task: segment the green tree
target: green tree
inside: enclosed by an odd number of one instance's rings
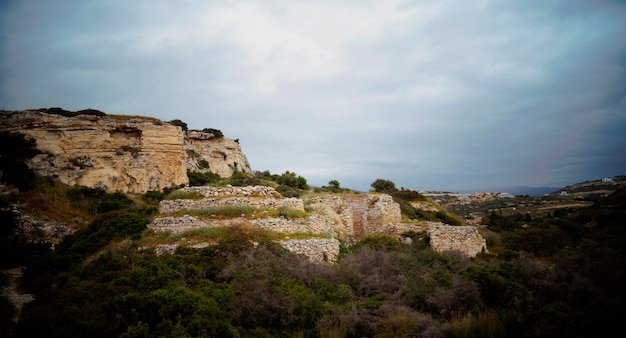
[[[328,182],[329,186],[333,188],[340,188],[340,183],[336,180],[332,180]]]
[[[399,190],[395,187],[395,185],[392,181],[381,179],[376,179],[371,185],[371,186],[375,192],[390,192]]]
[[[305,178],[301,176],[299,176],[294,172],[287,171],[281,175],[277,178],[277,182],[282,185],[285,185],[293,188],[300,189],[308,189],[309,187]]]

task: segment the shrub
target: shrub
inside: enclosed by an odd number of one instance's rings
[[[209,163],[208,161],[204,159],[200,159],[198,162],[199,167],[204,169],[208,169],[210,168]]]
[[[188,149],[187,148],[186,153],[189,158],[198,158],[202,156],[194,150],[192,149]]]
[[[227,183],[233,186],[243,186],[258,185],[260,184],[260,180],[258,178],[249,176],[245,173],[235,170],[231,176],[231,177],[226,180]]]
[[[174,119],[176,120],[169,121],[169,123],[176,126],[181,127],[183,131],[187,131],[188,129],[187,123],[184,122],[179,119]]]
[[[218,175],[211,172],[202,173],[198,172],[194,172],[188,171],[187,175],[189,179],[189,186],[202,186],[210,184],[214,184],[220,181],[222,178]]]
[[[98,214],[106,213],[111,211],[129,208],[133,202],[125,195],[119,192],[111,193],[107,193],[104,189],[98,188],[74,187],[67,192],[67,196],[73,206],[91,213]]]
[[[275,179],[279,184],[291,187],[295,189],[308,189],[309,187],[305,178],[301,176],[299,176],[294,172],[287,171]]]
[[[224,136],[221,130],[216,129],[212,128],[206,128],[201,131],[205,133],[210,133],[214,135],[217,138],[223,138]]]
[[[370,236],[363,239],[359,241],[350,247],[351,250],[355,251],[365,247],[375,250],[382,249],[392,249],[397,248],[400,244],[397,239],[389,236],[379,235],[381,236]]]
[[[126,145],[122,146],[116,150],[116,155],[121,155],[125,153],[130,153],[135,159],[139,154],[140,150],[139,148]]]
[[[449,320],[455,318],[461,318],[482,307],[482,300],[480,290],[474,283],[466,279],[451,275],[451,286],[448,288],[438,288],[430,295],[426,299],[427,302],[435,307],[443,317]]]
[[[285,185],[281,185],[277,187],[276,190],[278,192],[285,197],[294,198],[296,198],[300,196],[299,192],[298,192],[292,187]]]
[[[381,179],[376,179],[371,185],[373,191],[378,192],[386,192],[397,191],[397,189],[392,181]]]
[[[402,189],[400,190],[396,190],[391,192],[391,196],[407,201],[425,201],[427,200],[425,196],[416,191],[407,189]]]
[[[158,191],[148,191],[142,195],[141,198],[145,201],[149,203],[157,203],[164,199],[165,197],[165,193]]]
[[[332,188],[340,188],[340,183],[336,180],[332,180],[328,182],[329,186]]]

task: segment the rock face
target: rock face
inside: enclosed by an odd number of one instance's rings
[[[110,192],[141,193],[152,190],[160,191],[164,188],[188,184],[187,169],[195,169],[190,163],[197,163],[206,157],[206,169],[228,178],[234,170],[251,173],[249,165],[239,146],[235,141],[223,138],[218,140],[204,139],[190,131],[190,137],[179,127],[153,118],[109,115],[101,116],[83,114],[71,117],[35,111],[22,111],[20,112],[0,112],[0,130],[22,133],[36,140],[37,148],[43,153],[34,157],[28,164],[41,175],[55,177],[65,184],[102,188]]]
[[[194,131],[189,131],[185,140],[185,150],[188,156],[186,162],[187,170],[199,172],[211,172],[217,174],[222,177],[229,177],[236,171],[251,174],[252,171],[246,157],[241,151],[239,144],[236,140],[225,138],[217,138],[213,134]]]
[[[349,237],[360,239],[375,234],[385,233],[387,228],[401,221],[401,211],[398,203],[394,202],[392,197],[386,194],[357,194],[355,195],[332,195],[316,198],[307,199],[307,202],[312,208],[317,209],[334,223],[333,228],[339,233]]]
[[[432,225],[428,227],[427,232],[430,237],[430,246],[435,250],[439,252],[452,251],[457,251],[466,256],[473,257],[482,252],[483,250],[488,253],[487,248],[486,241],[480,234],[477,227],[471,226],[459,226],[437,225]]]

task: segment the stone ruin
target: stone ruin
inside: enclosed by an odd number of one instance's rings
[[[427,232],[430,238],[430,245],[432,249],[439,252],[456,251],[468,257],[473,257],[482,252],[488,252],[487,248],[486,241],[478,231],[478,228],[474,226],[451,226],[442,224],[440,225],[432,225],[428,227]]]
[[[335,262],[339,252],[339,238],[349,244],[359,239],[374,235],[398,235],[407,230],[424,230],[420,226],[401,223],[401,211],[398,203],[394,202],[391,196],[384,194],[333,194],[310,197],[305,199],[293,198],[285,198],[272,188],[266,186],[230,187],[212,187],[204,186],[183,188],[182,192],[194,192],[203,197],[199,199],[182,199],[161,201],[159,211],[162,216],[155,218],[148,228],[156,232],[179,233],[196,228],[240,225],[240,226],[265,229],[286,234],[297,233],[306,233],[320,237],[303,240],[294,240],[280,241],[281,245],[292,252],[304,255],[314,262]],[[440,223],[428,227],[431,247],[437,251],[457,251],[467,256],[474,256],[486,249],[486,242],[475,227],[467,226],[448,226]],[[226,206],[248,206],[259,210],[259,216],[253,218],[239,217],[228,219],[205,217],[196,217],[188,215],[174,216],[176,212],[217,208]],[[263,216],[262,209],[279,209],[284,207],[304,212],[305,208],[309,211],[306,216],[294,219],[282,217]]]

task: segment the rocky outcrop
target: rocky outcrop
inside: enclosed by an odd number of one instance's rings
[[[1,114],[3,129],[22,133],[36,140],[37,148],[43,153],[34,157],[28,164],[41,175],[55,177],[65,184],[102,188],[108,191],[114,191],[138,193],[188,183],[183,146],[184,133],[180,128],[154,119],[145,118],[78,115],[73,117],[29,111],[23,112]]]
[[[210,138],[204,139],[196,132],[184,132],[180,127],[153,118],[132,116],[76,114],[71,116],[34,111],[4,112],[0,113],[0,130],[21,133],[36,140],[37,148],[42,152],[29,161],[29,166],[41,175],[55,177],[65,184],[83,186],[127,193],[141,193],[152,190],[159,191],[165,188],[188,184],[187,170],[211,171],[223,177],[229,177],[236,170],[243,172],[251,172],[249,164],[237,142],[226,138],[214,139]],[[200,164],[207,168],[199,168]]]
[[[222,137],[218,138],[212,134],[195,131],[189,131],[185,140],[185,150],[187,155],[186,167],[188,171],[203,172],[211,172],[217,174],[222,177],[230,177],[236,171],[251,174],[252,170],[246,157],[242,152],[238,141]]]
[[[471,226],[450,226],[441,224],[439,225],[432,225],[428,227],[427,232],[430,238],[430,245],[434,250],[439,252],[456,251],[468,257],[473,257],[482,252],[488,252],[487,249],[486,241],[480,234],[477,227]]]
[[[83,224],[83,219],[75,219],[69,224],[56,220],[50,218],[46,216],[41,216],[31,212],[29,213],[21,211],[16,203],[10,207],[15,227],[14,235],[22,241],[36,243],[45,242],[53,245],[58,244],[62,241],[64,237],[75,232],[77,227]]]

